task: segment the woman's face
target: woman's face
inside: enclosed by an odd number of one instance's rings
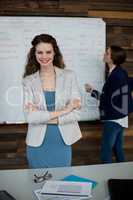
[[[42,42],[38,44],[37,44],[35,52],[36,59],[38,63],[39,63],[41,67],[45,67],[52,66],[53,64],[54,57],[55,53],[53,47],[51,43],[46,43]]]
[[[106,53],[105,51],[104,58],[103,59],[105,63],[110,64],[112,64],[113,63],[111,57],[111,49],[109,48],[107,48]]]

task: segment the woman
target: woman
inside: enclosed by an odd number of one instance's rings
[[[124,49],[118,46],[112,45],[107,50],[104,56],[104,62],[108,64],[107,65],[109,69],[109,73],[106,81],[103,87],[101,95],[98,91],[97,91],[93,89],[93,87],[88,84],[86,84],[86,90],[87,92],[91,92],[91,96],[96,98],[100,100],[100,113],[101,119],[104,122],[102,139],[101,150],[101,158],[103,163],[111,163],[112,161],[112,150],[114,150],[115,157],[117,162],[123,162],[124,160],[123,143],[123,138],[124,128],[128,128],[128,105],[129,99],[128,80],[128,76],[125,70],[121,68],[121,64],[125,62],[126,56]]]
[[[30,168],[41,168],[54,167],[71,166],[71,145],[81,138],[81,133],[77,121],[80,117],[80,111],[79,109],[81,104],[80,95],[75,75],[73,71],[63,69],[65,68],[62,56],[56,42],[55,38],[47,34],[42,34],[35,37],[32,42],[32,47],[29,53],[24,75],[23,83],[24,93],[24,110],[27,122],[28,122],[28,131],[26,139],[27,148],[26,149],[28,163]]]

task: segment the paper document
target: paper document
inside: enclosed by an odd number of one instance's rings
[[[37,190],[35,190],[35,193],[39,200],[77,200],[88,199],[92,197],[92,193],[91,195],[92,189],[92,183],[84,182],[79,182],[61,181],[55,181],[50,180],[46,181],[41,189]]]
[[[84,198],[86,197],[75,197],[71,196],[73,197],[69,196],[64,196],[60,195],[62,196],[54,195],[47,195],[41,194],[41,189],[38,189],[34,191],[38,199],[39,200],[87,200],[91,197]]]
[[[54,181],[48,180],[50,181],[46,181],[41,191],[41,194],[46,195],[54,195],[72,197],[90,197],[91,195],[92,187],[92,183],[82,182],[77,182],[61,181]]]

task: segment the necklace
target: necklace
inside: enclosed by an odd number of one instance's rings
[[[55,79],[55,72],[53,73],[46,73],[42,76],[40,73],[40,79],[43,90],[48,91],[55,91],[55,84],[56,86]]]

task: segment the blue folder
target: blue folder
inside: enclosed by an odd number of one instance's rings
[[[87,182],[92,183],[92,188],[95,188],[98,183],[96,181],[86,178],[81,177],[74,175],[70,175],[65,177],[61,180],[65,181],[69,181],[82,182]]]

